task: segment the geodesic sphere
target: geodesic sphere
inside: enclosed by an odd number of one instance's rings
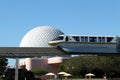
[[[47,43],[50,41],[58,37],[58,36],[63,34],[64,33],[59,30],[53,27],[47,26],[40,26],[35,28],[34,28],[28,32],[26,34],[21,41],[20,46],[21,47],[52,47]]]

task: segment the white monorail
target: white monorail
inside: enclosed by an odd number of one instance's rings
[[[50,43],[47,44],[54,46],[58,46],[62,48],[64,50],[68,52],[74,52],[89,53],[98,53],[96,52],[101,53],[116,53],[116,51],[117,37],[115,36],[93,36],[95,35],[91,36],[93,35],[88,36],[84,35],[60,35],[59,37],[54,40],[48,42]]]
[[[60,35],[58,38],[49,42],[50,45],[54,45],[64,42],[82,42],[95,43],[93,42],[98,43],[115,43],[116,41],[116,37],[114,36],[84,36],[80,35],[82,36],[72,35]]]

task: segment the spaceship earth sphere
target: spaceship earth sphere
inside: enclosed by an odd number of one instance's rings
[[[27,32],[23,38],[20,43],[20,47],[52,47],[47,43],[50,41],[58,37],[58,36],[63,34],[64,33],[59,30],[53,27],[49,26],[40,26],[35,28],[34,28]]]

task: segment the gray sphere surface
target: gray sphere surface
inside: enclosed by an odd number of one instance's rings
[[[21,41],[20,46],[21,47],[52,47],[47,43],[52,40],[53,40],[58,37],[58,36],[63,34],[64,33],[59,30],[53,27],[47,26],[40,26],[35,28],[34,28],[28,32],[26,34]]]

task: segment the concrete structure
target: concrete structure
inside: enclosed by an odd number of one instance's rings
[[[42,68],[48,70],[49,72],[58,73],[58,69],[61,63],[69,58],[65,57],[52,57],[50,58],[28,58],[20,60],[20,64],[21,66],[26,65],[26,69],[28,70],[32,70],[38,68]]]

